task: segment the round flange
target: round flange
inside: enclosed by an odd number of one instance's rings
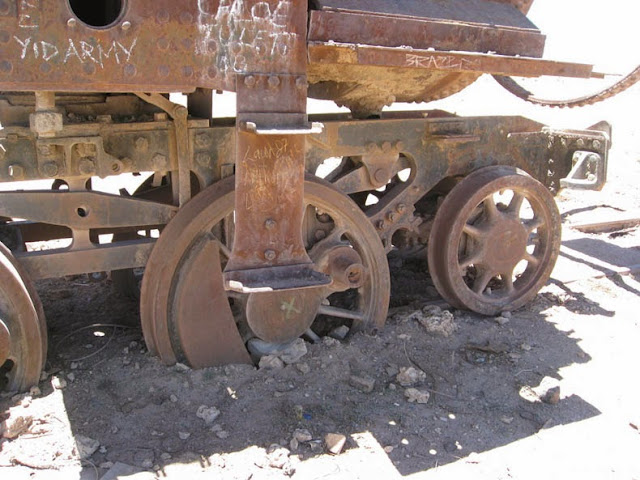
[[[517,308],[529,301],[548,280],[559,252],[561,237],[561,226],[559,213],[552,195],[541,183],[516,168],[504,166],[494,166],[477,170],[460,181],[445,198],[435,217],[429,239],[428,252],[429,269],[435,285],[439,292],[452,306],[490,315]]]
[[[334,247],[343,246],[353,249],[362,264],[362,276],[350,289],[327,287],[265,294],[247,294],[225,291],[222,282],[222,271],[231,253],[234,234],[234,177],[228,177],[204,190],[185,205],[165,228],[155,246],[145,268],[141,291],[141,318],[144,337],[150,352],[159,355],[164,363],[171,364],[180,361],[195,366],[208,366],[242,360],[247,353],[243,342],[256,336],[270,342],[284,343],[299,337],[319,314],[350,322],[353,328],[378,328],[384,324],[388,307],[390,284],[386,254],[374,229],[363,212],[346,196],[329,185],[317,180],[305,181],[305,216],[303,238],[311,239],[307,245],[309,256],[315,260]],[[314,235],[321,223],[326,233],[318,238]],[[334,298],[343,293],[348,295],[348,300]]]

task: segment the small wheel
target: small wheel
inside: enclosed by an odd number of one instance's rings
[[[430,274],[439,293],[454,307],[489,315],[518,308],[531,300],[547,281],[555,264],[561,244],[561,220],[553,196],[541,183],[515,167],[493,166],[478,170],[467,176],[451,190],[436,213],[428,244],[428,259]]]
[[[335,282],[328,287],[249,294],[224,291],[221,272],[229,257],[233,242],[234,178],[230,177],[210,186],[184,206],[163,231],[147,263],[141,289],[141,318],[144,336],[150,352],[158,355],[165,364],[184,362],[196,368],[218,364],[250,361],[245,345],[246,341],[256,336],[268,342],[282,343],[293,340],[304,333],[318,316],[348,321],[356,328],[379,328],[385,323],[388,306],[390,283],[386,255],[375,230],[362,211],[347,197],[330,186],[316,181],[305,181],[305,201],[307,205],[303,233],[310,256],[318,268],[331,275]]]
[[[11,253],[4,245],[0,243],[0,390],[15,391],[23,391],[38,383],[46,359],[47,337],[45,317],[41,303],[33,285]]]

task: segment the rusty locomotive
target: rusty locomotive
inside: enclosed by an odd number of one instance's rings
[[[45,318],[33,280],[94,272],[111,272],[114,283],[139,295],[143,334],[149,350],[168,365],[179,361],[197,367],[250,360],[246,345],[251,338],[282,345],[308,332],[314,321],[342,321],[354,328],[376,329],[385,323],[390,291],[388,252],[426,252],[430,275],[441,296],[453,307],[489,314],[517,308],[530,300],[547,280],[559,251],[561,225],[552,194],[564,185],[599,189],[605,180],[610,131],[606,122],[585,130],[554,130],[522,117],[460,117],[440,111],[382,113],[382,108],[395,102],[425,102],[453,95],[487,72],[515,91],[510,76],[597,77],[590,65],[542,60],[545,37],[525,16],[533,0],[188,0],[0,0],[0,181],[48,180],[49,189],[24,191],[16,188],[0,192],[1,237],[0,254],[0,360],[4,389],[22,390],[37,382],[46,357],[47,337]],[[108,194],[92,189],[92,178],[147,173],[134,193]],[[237,92],[235,119],[212,119],[216,91]],[[307,98],[332,100],[352,113],[308,117]],[[185,92],[187,106],[170,101],[170,92]],[[49,242],[49,249],[28,248],[34,242]],[[140,287],[135,272],[145,267]],[[319,167],[332,164],[320,178]],[[71,238],[65,245],[50,241]]]

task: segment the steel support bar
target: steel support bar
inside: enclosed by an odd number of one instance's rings
[[[329,277],[314,270],[312,262],[306,252],[302,237],[304,168],[306,135],[311,131],[306,112],[307,83],[306,28],[306,3],[287,0],[265,1],[247,0],[245,4],[246,10],[231,11],[235,25],[251,20],[248,12],[255,18],[255,11],[262,11],[262,27],[265,36],[277,37],[275,56],[265,51],[264,61],[255,65],[252,71],[245,69],[236,75],[237,106],[235,234],[232,255],[224,271],[225,288],[233,290],[249,292],[311,287],[330,283]]]

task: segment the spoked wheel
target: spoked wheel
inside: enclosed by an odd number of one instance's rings
[[[452,306],[489,315],[517,308],[532,299],[549,278],[559,252],[561,240],[560,216],[552,195],[541,183],[516,168],[504,166],[495,166],[477,170],[458,183],[446,197],[436,214],[429,240],[428,251],[429,270],[437,290]]]
[[[234,181],[232,177],[209,187],[185,205],[163,231],[147,263],[141,289],[141,318],[144,337],[150,352],[158,355],[165,364],[184,362],[196,368],[227,363],[249,363],[250,359],[244,343],[254,337],[273,343],[283,343],[294,340],[308,330],[316,317],[341,319],[356,328],[375,329],[384,324],[388,307],[390,284],[386,255],[374,228],[361,210],[348,198],[328,185],[314,181],[305,182],[306,211],[303,234],[309,253],[317,268],[332,276],[334,282],[328,287],[247,294],[225,291],[222,282],[222,271],[230,255],[233,242]]]
[[[15,391],[23,391],[38,383],[46,359],[47,339],[45,316],[35,288],[11,253],[4,245],[0,243],[0,390]]]

